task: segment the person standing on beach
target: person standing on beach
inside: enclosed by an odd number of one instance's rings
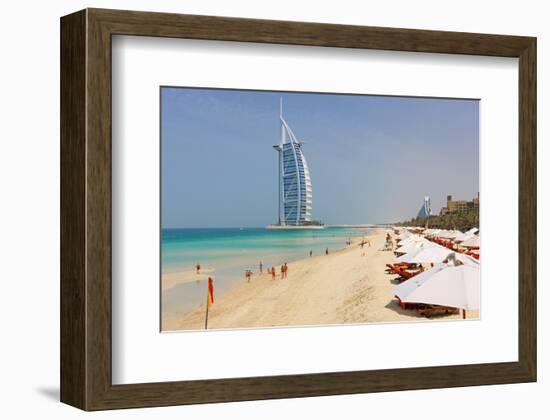
[[[283,264],[281,267],[281,279],[284,279],[285,277],[285,268]]]
[[[261,275],[263,272],[263,264],[261,260],[259,263],[259,269]]]
[[[286,262],[284,264],[284,268],[285,278],[287,278],[288,274],[288,266]]]
[[[312,257],[312,250],[309,251],[309,256]]]
[[[200,274],[200,270],[201,268],[200,263],[197,263],[195,267],[196,269],[196,274]]]
[[[275,269],[273,266],[271,269],[272,280],[275,280],[276,272],[275,273]]]
[[[329,255],[329,252],[328,248],[326,248],[325,253],[325,255]]]
[[[246,270],[245,272],[245,276],[247,280],[248,283],[250,283],[251,275],[252,275],[252,271],[250,270]]]

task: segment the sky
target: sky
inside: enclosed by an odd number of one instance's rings
[[[279,99],[283,98],[283,111],[285,119],[297,137],[304,142],[304,153],[310,170],[313,190],[313,218],[328,224],[356,224],[404,221],[417,215],[426,195],[431,196],[433,213],[438,213],[449,194],[455,199],[470,199],[477,195],[479,188],[479,100],[280,92],[161,87],[161,222],[163,228],[224,227],[263,227],[278,220],[278,169],[277,152],[271,147],[280,142]]]

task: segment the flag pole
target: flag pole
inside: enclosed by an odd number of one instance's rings
[[[213,294],[214,294],[213,282],[211,277],[208,278],[207,287],[206,303],[205,324],[205,330],[207,330],[208,326],[208,324],[209,306],[214,303],[214,298]]]
[[[205,318],[205,330],[207,330],[208,322],[209,306],[209,293],[207,289],[206,309]]]

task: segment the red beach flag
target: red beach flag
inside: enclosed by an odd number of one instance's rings
[[[213,305],[214,301],[214,292],[213,281],[211,277],[209,277],[208,280],[208,304],[209,306]]]

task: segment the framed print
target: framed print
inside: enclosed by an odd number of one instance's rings
[[[61,401],[85,410],[93,410],[526,382],[536,381],[536,38],[526,37],[90,9],[61,18]]]

